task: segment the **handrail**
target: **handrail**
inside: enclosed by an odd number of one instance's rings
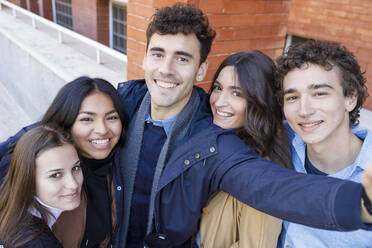
[[[20,7],[9,2],[5,0],[0,0],[0,12],[2,9],[2,5],[9,7],[12,11],[12,15],[16,18],[18,12],[19,12],[31,18],[32,25],[33,29],[37,27],[36,22],[37,21],[46,25],[56,30],[57,30],[58,40],[61,44],[63,41],[63,34],[65,34],[91,46],[96,49],[96,60],[97,64],[101,64],[101,52],[111,56],[123,62],[127,62],[127,56],[109,47],[75,32],[42,17]]]

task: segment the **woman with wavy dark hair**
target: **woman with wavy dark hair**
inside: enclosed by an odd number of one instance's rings
[[[283,118],[281,109],[275,96],[274,75],[276,67],[271,59],[261,52],[256,51],[250,52],[240,52],[227,57],[219,67],[215,74],[210,91],[210,103],[213,114],[214,124],[226,129],[235,128],[238,136],[261,156],[271,160],[285,167],[291,164],[291,157],[289,151],[289,145],[284,128],[282,124]],[[262,213],[240,202],[233,197],[224,192],[220,192],[209,201],[203,212],[200,229],[200,246],[207,247],[276,247],[277,239],[281,229],[281,220]]]
[[[100,78],[79,77],[62,87],[41,120],[40,124],[54,123],[71,134],[78,152],[84,177],[82,200],[80,206],[72,211],[66,211],[59,218],[53,227],[53,231],[64,247],[78,248],[83,244],[87,247],[107,247],[113,242],[117,229],[116,220],[121,219],[122,197],[122,184],[120,175],[117,167],[118,163],[118,147],[123,145],[126,126],[128,122],[127,115],[120,97],[115,88],[108,82]],[[8,153],[0,162],[0,171],[7,171],[7,165],[12,153]],[[27,127],[20,133],[8,139],[7,144],[14,144],[19,137],[32,127]],[[0,144],[2,148],[6,144]]]
[[[72,210],[78,207],[80,203],[80,196],[83,177],[80,166],[79,158],[68,133],[53,126],[47,125],[42,125],[35,128],[22,136],[15,148],[8,173],[0,188],[0,243],[6,247],[46,247],[51,248],[58,247],[62,247],[52,233],[50,228],[62,212],[66,210]]]

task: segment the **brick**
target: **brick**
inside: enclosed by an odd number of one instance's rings
[[[211,83],[209,82],[203,82],[201,83],[196,83],[197,86],[202,88],[206,93],[208,93],[211,86]]]
[[[357,60],[362,60],[367,61],[371,60],[372,54],[372,50],[364,48],[358,48],[356,53],[355,56],[359,59]]]
[[[137,28],[142,30],[146,30],[149,22],[148,19],[142,16],[133,15],[131,14],[127,14],[127,25],[131,26],[135,26]]]
[[[142,4],[137,2],[129,2],[127,6],[128,8],[128,15],[133,15],[143,17],[149,20],[152,16],[154,14],[155,10],[151,5]]]
[[[209,15],[209,19],[213,27],[231,27],[242,26],[263,25],[286,24],[288,15],[280,13],[281,14],[233,14],[229,15],[223,14],[219,14]]]
[[[245,39],[265,37],[280,36],[284,36],[286,35],[286,31],[287,29],[285,25],[270,25],[260,26],[256,25],[258,26],[241,27],[243,28],[237,27],[239,28],[220,28],[216,30],[217,34],[216,39],[219,40],[230,40]]]
[[[131,26],[128,26],[127,29],[127,36],[133,38],[133,39],[141,42],[146,43],[146,35],[144,30],[142,30],[136,29]]]
[[[171,6],[178,2],[182,2],[187,3],[187,0],[153,0],[153,6],[156,8],[160,8],[166,6]]]
[[[127,51],[128,62],[130,59],[130,62],[139,66],[142,66],[142,62],[144,57],[144,54],[137,52],[134,50],[128,48]]]
[[[289,5],[287,4],[285,4],[281,1],[265,1],[264,4],[264,13],[288,13],[289,11]]]
[[[128,48],[133,50],[139,53],[145,54],[146,48],[146,44],[143,42],[137,41],[130,37],[128,37],[127,42],[127,46]]]
[[[131,63],[128,63],[127,66],[127,71],[131,72],[134,76],[136,78],[143,78],[144,76],[144,72],[141,67],[141,66]]]
[[[218,67],[222,62],[228,55],[229,54],[224,54],[226,55],[209,55],[208,60],[208,69],[212,70],[216,70]]]
[[[129,2],[142,3],[140,4],[146,5],[153,6],[153,0],[130,0],[127,2]]]

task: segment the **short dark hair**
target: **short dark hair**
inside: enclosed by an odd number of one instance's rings
[[[89,95],[95,92],[102,92],[110,97],[122,123],[123,130],[118,144],[123,144],[124,140],[125,131],[129,121],[123,104],[121,100],[120,96],[114,86],[106,80],[98,78],[90,78],[85,76],[83,77],[79,77],[63,86],[58,93],[50,106],[44,115],[41,121],[41,124],[54,123],[66,130],[71,132],[71,128],[75,121],[80,109],[82,101]]]
[[[182,3],[177,3],[170,7],[168,6],[156,10],[156,13],[152,17],[151,21],[148,26],[146,33],[147,42],[146,49],[147,50],[150,40],[153,34],[156,33],[160,35],[173,34],[182,33],[186,35],[191,34],[195,34],[200,43],[200,63],[202,63],[206,60],[211,48],[212,42],[216,35],[216,33],[210,25],[208,19],[200,9],[196,8],[191,5]]]
[[[287,168],[293,168],[289,151],[289,144],[286,133],[282,124],[283,118],[281,108],[277,101],[275,94],[276,90],[274,77],[276,68],[274,63],[271,58],[261,52],[257,51],[235,53],[229,56],[221,63],[214,76],[211,87],[210,94],[219,75],[223,68],[230,66],[234,67],[235,72],[239,81],[242,92],[247,104],[244,121],[244,126],[236,130],[237,135],[250,147],[262,157],[268,157],[273,161]]]
[[[357,98],[357,103],[354,109],[349,114],[350,125],[354,125],[358,124],[359,112],[365,100],[368,96],[368,92],[365,84],[366,82],[366,78],[354,56],[346,47],[321,41],[310,40],[306,42],[294,45],[289,48],[288,52],[277,59],[277,63],[276,82],[280,90],[278,92],[279,101],[283,106],[283,81],[285,76],[292,70],[296,68],[301,68],[302,66],[310,63],[322,66],[325,70],[329,71],[334,67],[338,68],[340,74],[341,84],[343,91],[345,97],[355,95]]]

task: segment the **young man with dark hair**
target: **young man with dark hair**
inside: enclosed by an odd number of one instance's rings
[[[292,145],[292,159],[296,171],[309,174],[321,175],[360,182],[362,174],[367,163],[372,160],[372,135],[371,131],[359,128],[358,123],[359,111],[368,94],[365,84],[366,80],[363,76],[359,66],[352,53],[345,48],[338,45],[319,41],[308,41],[308,42],[290,47],[286,55],[282,56],[278,59],[277,81],[281,90],[279,98],[283,104],[283,110],[289,125],[290,138]],[[280,242],[282,247],[306,247],[309,243],[313,247],[340,247],[371,247],[372,241],[372,233],[362,230],[347,232],[328,231],[304,226],[299,224],[284,222]]]
[[[232,130],[225,130],[213,125],[207,95],[199,88],[193,86],[195,80],[202,81],[207,71],[207,57],[215,34],[201,10],[185,4],[176,5],[159,9],[149,24],[147,32],[147,48],[143,63],[145,74],[145,80],[135,80],[120,84],[118,90],[122,97],[131,120],[127,134],[126,144],[122,151],[120,164],[124,182],[124,200],[123,219],[119,224],[119,240],[114,247],[143,247],[143,239],[149,247],[190,247],[191,236],[197,231],[201,210],[211,195],[218,190],[223,190],[249,205],[262,211],[284,219],[316,227],[337,230],[351,230],[370,227],[361,222],[360,212],[362,186],[357,183],[324,177],[306,175],[288,170],[257,156],[252,150],[248,149]],[[371,218],[363,207],[363,220],[371,222]],[[371,181],[371,177],[367,177],[367,184]]]

